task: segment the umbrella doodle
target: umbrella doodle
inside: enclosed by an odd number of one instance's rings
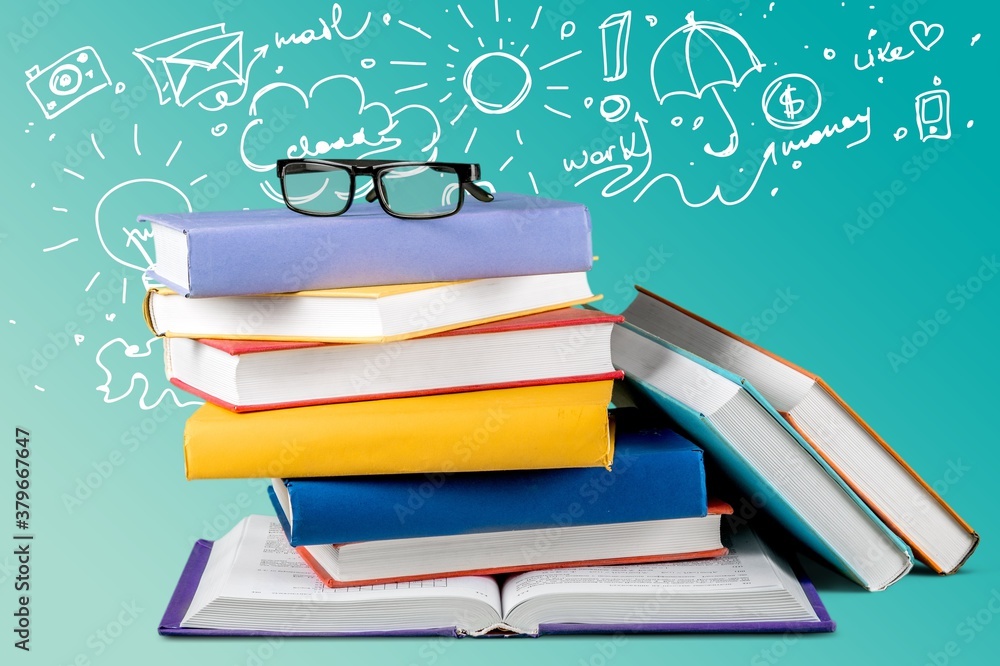
[[[713,148],[710,142],[705,144],[704,151],[713,157],[727,157],[735,153],[739,144],[738,128],[716,89],[722,84],[738,88],[749,74],[761,71],[764,66],[741,34],[722,23],[696,20],[693,11],[686,15],[686,23],[666,37],[655,51],[650,66],[651,83],[656,100],[661,106],[670,96],[683,95],[701,99],[706,92],[711,92],[730,125],[731,130],[727,146],[720,150]],[[692,54],[692,41],[696,36],[700,40],[694,46],[705,49],[699,54]],[[671,55],[675,55],[679,62],[681,58],[686,67],[675,66]]]

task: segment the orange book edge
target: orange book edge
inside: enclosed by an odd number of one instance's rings
[[[724,556],[729,552],[725,547],[710,550],[668,554],[570,561],[564,562],[464,570],[452,572],[439,572],[408,576],[346,581],[341,581],[332,577],[308,551],[306,547],[300,546],[295,549],[311,569],[320,579],[326,587],[337,588],[429,580],[447,577],[492,575],[541,570],[569,568],[587,566],[655,563],[712,558]],[[707,515],[729,515],[733,513],[733,507],[719,500],[709,499]]]
[[[901,467],[929,493],[933,499],[949,513],[973,538],[973,543],[963,558],[956,567],[949,571],[945,570],[922,549],[918,547],[900,526],[886,515],[824,452],[786,412],[781,414],[789,423],[837,473],[893,531],[909,545],[918,559],[936,572],[943,575],[953,574],[961,568],[977,548],[980,541],[978,533],[877,433],[819,376],[736,334],[640,286],[635,286],[638,291],[743,344],[754,349],[810,378],[818,384],[886,451],[899,463]]]
[[[144,320],[152,333],[158,337],[172,337],[196,339],[208,338],[238,340],[277,341],[296,341],[338,343],[387,343],[428,336],[477,325],[493,323],[512,318],[536,314],[569,307],[591,303],[600,300],[603,296],[599,294],[590,297],[476,319],[437,327],[419,331],[387,336],[355,337],[319,337],[313,336],[305,337],[257,335],[220,335],[216,333],[201,332],[180,334],[167,331],[158,334],[151,306],[152,295],[161,291],[170,291],[153,288],[147,291],[142,304]]]

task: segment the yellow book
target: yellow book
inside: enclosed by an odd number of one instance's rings
[[[206,403],[188,419],[184,436],[186,471],[188,479],[219,478],[298,477],[590,467],[610,467],[614,453],[607,412],[613,384],[612,380],[538,386],[301,407],[238,414]]]
[[[463,281],[306,291],[277,294],[188,298],[168,289],[151,289],[145,298],[143,308],[147,324],[156,335],[171,337],[233,339],[315,341],[349,343],[396,341],[503,319],[567,307],[597,300],[590,290],[585,272],[505,277]]]

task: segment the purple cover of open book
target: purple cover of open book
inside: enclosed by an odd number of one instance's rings
[[[583,624],[541,624],[538,635],[551,634],[664,633],[782,633],[833,632],[835,626],[812,584],[793,558],[791,564],[818,618],[819,622],[795,621],[690,623]],[[158,628],[160,635],[177,636],[442,636],[461,637],[454,627],[445,627],[408,630],[335,633],[272,632],[268,631],[198,629],[182,628],[180,624],[189,607],[208,561],[213,542],[199,539],[195,544]],[[485,637],[512,636],[512,634],[486,634]]]

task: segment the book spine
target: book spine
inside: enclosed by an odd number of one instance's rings
[[[486,215],[458,216],[402,224],[377,218],[309,218],[302,215],[302,221],[288,221],[280,234],[265,225],[258,227],[194,229],[188,230],[190,287],[185,295],[195,297],[260,294],[371,285],[402,284],[586,271],[593,265],[589,215],[582,206],[545,212],[544,220],[520,221],[513,216]]]
[[[188,420],[183,438],[188,479],[342,476],[379,474],[448,472],[579,467],[609,467],[612,457],[607,411],[612,381],[567,385],[542,386],[370,402],[361,402],[235,414],[211,404],[202,405]]]
[[[289,541],[294,546],[436,536],[517,529],[537,529],[573,525],[591,525],[704,516],[707,509],[703,459],[700,449],[654,451],[634,449],[626,439],[617,441],[613,469],[591,468],[469,474],[438,473],[434,474],[367,478],[363,477],[322,480],[286,480],[294,518]]]

